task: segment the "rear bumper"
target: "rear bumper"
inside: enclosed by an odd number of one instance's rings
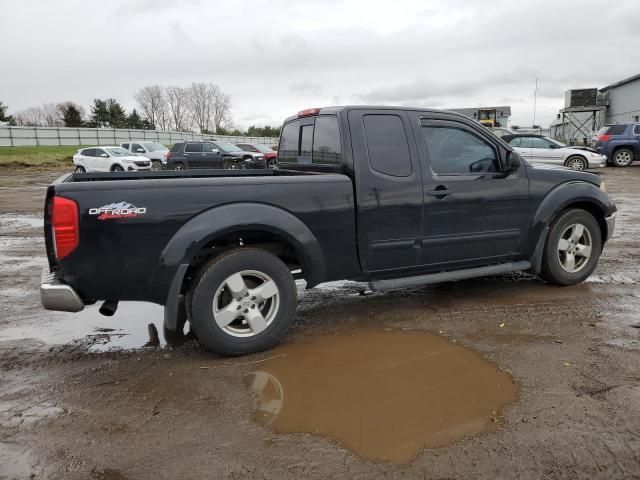
[[[41,277],[40,292],[42,306],[47,310],[73,312],[77,312],[83,310],[85,305],[81,298],[71,286],[61,283],[55,274],[50,273],[46,267],[42,273]]]
[[[609,240],[611,237],[614,231],[615,227],[615,220],[616,214],[614,213],[609,216],[605,217],[607,228],[607,232],[605,241]]]

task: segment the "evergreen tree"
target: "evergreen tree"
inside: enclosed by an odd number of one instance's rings
[[[110,123],[110,114],[108,106],[106,101],[99,99],[94,99],[91,109],[90,125],[95,128],[96,127],[98,128],[108,126]]]
[[[8,108],[7,106],[3,104],[4,103],[0,101],[0,121],[4,122],[9,121],[8,117],[6,116],[6,112]]]
[[[61,114],[65,127],[79,127],[83,126],[82,115],[80,109],[75,105],[70,103],[62,106],[61,109]]]
[[[106,106],[108,110],[109,114],[109,125],[113,128],[125,128],[127,124],[127,118],[125,110],[115,99],[111,98],[106,101]]]
[[[138,111],[134,108],[127,118],[126,124],[128,129],[142,129],[144,128],[142,119],[141,118],[137,112]]]

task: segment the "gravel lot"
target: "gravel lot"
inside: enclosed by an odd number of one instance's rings
[[[307,291],[301,286],[301,303],[296,324],[279,348],[256,355],[228,360],[206,352],[188,334],[164,338],[161,308],[140,304],[123,305],[114,318],[99,317],[94,307],[76,315],[42,311],[37,290],[40,272],[45,263],[41,213],[45,186],[62,172],[3,173],[0,191],[0,478],[106,479],[297,478],[367,479],[376,478],[640,478],[640,166],[624,169],[606,169],[601,173],[619,208],[617,230],[606,247],[598,269],[586,284],[567,288],[553,287],[525,274],[452,283],[380,294],[368,294],[364,285],[350,282],[333,284]],[[507,403],[453,423],[445,421],[479,403],[484,386],[464,380],[454,388],[430,388],[419,416],[413,416],[421,403],[393,404],[394,417],[386,417],[391,408],[370,409],[399,392],[415,392],[433,380],[447,386],[455,366],[456,358],[441,354],[428,359],[435,373],[427,380],[407,374],[407,382],[386,388],[398,375],[383,376],[385,365],[365,360],[384,354],[356,336],[389,333],[412,336],[429,334],[446,351],[466,351],[492,368],[481,366],[488,374],[511,378],[518,394]],[[281,428],[256,419],[254,386],[257,372],[276,372],[299,365],[278,397],[316,416],[316,397],[338,413],[351,412],[342,423],[363,430],[343,443],[338,429]],[[455,434],[442,443],[398,436],[397,446],[411,449],[408,462],[369,458],[359,443],[398,434],[414,418],[428,417],[430,412],[444,417],[447,431]],[[346,368],[320,368],[330,355],[331,335],[344,346],[345,336],[355,336],[352,345],[341,350]],[[409,371],[431,351],[413,343],[405,358],[396,350],[394,367]],[[287,359],[304,358],[307,345],[315,354],[313,366]],[[425,419],[438,431],[438,417]],[[321,388],[320,393],[304,396],[311,388]],[[457,400],[460,407],[442,409]],[[335,385],[351,385],[342,391]]]

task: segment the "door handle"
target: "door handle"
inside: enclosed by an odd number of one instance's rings
[[[451,193],[453,192],[442,185],[438,185],[434,190],[430,190],[426,191],[426,195],[434,196],[439,199],[443,199],[444,198]]]

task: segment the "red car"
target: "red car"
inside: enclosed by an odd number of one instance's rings
[[[244,143],[240,143],[235,145],[245,151],[250,152],[263,153],[265,160],[267,164],[267,168],[273,169],[277,168],[277,153],[278,152],[267,146],[262,144]]]

